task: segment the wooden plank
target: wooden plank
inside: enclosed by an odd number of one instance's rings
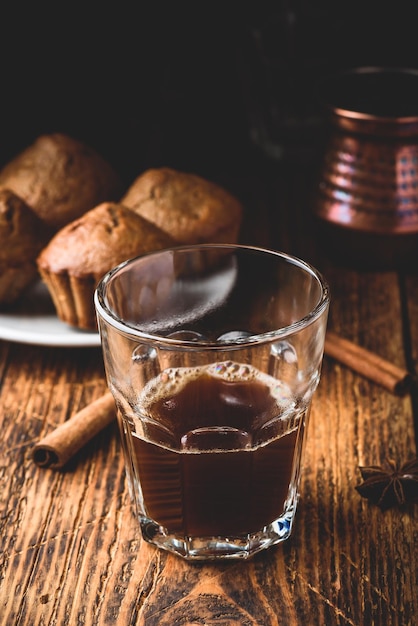
[[[44,624],[103,626],[225,625],[295,626],[300,624],[412,626],[418,611],[418,579],[417,505],[383,512],[360,497],[355,487],[360,481],[359,465],[382,463],[388,455],[400,461],[416,453],[413,419],[418,406],[413,397],[398,398],[329,358],[324,359],[322,378],[314,400],[308,432],[300,500],[293,536],[287,542],[246,562],[214,564],[190,564],[143,543],[127,490],[116,425],[107,428],[80,453],[69,468],[61,472],[36,468],[30,457],[33,442],[103,392],[106,384],[99,350],[61,350],[0,343],[0,415],[2,434],[0,445],[0,626]],[[257,227],[245,224],[246,242],[267,244],[299,254],[304,251],[319,262],[332,288],[330,328],[401,365],[415,365],[418,357],[418,276],[359,272],[337,267],[315,249],[307,217],[308,205],[299,207],[294,216],[299,232],[292,231],[289,211],[298,196],[296,175],[290,189],[281,194],[286,181],[279,177],[267,187],[263,178],[247,181]],[[271,223],[265,213],[269,206],[277,207]]]

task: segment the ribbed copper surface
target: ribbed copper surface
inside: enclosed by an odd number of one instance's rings
[[[325,154],[317,191],[317,196],[314,210],[319,218],[346,228],[370,233],[393,234],[418,233],[418,73],[392,70],[388,76],[381,70],[371,69],[369,79],[365,71],[361,74],[358,87],[355,81],[356,76],[353,72],[346,80],[351,91],[346,97],[346,103],[365,105],[362,110],[354,111],[344,105],[343,85],[340,81],[336,105],[329,105],[332,130]],[[375,89],[382,89],[381,100],[387,95],[388,103],[379,105],[379,114],[374,114],[367,104],[367,85]],[[408,91],[402,94],[398,73],[408,80]],[[410,96],[412,80],[415,84],[416,116],[411,115],[415,106]],[[364,92],[357,97],[353,90],[361,87]],[[373,83],[378,71],[380,86]],[[332,91],[329,87],[328,98],[332,98]],[[375,102],[379,99],[379,94],[374,93]],[[406,115],[396,116],[397,110]],[[399,93],[392,92],[395,87],[399,88]]]

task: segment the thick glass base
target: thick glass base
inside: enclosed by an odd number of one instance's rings
[[[259,552],[284,541],[291,535],[292,527],[296,509],[296,501],[282,516],[256,533],[227,537],[187,537],[171,534],[152,520],[142,516],[140,518],[140,524],[143,538],[148,542],[160,548],[174,553],[187,560],[247,559]]]

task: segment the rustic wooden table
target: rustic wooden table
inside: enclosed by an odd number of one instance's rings
[[[418,612],[418,504],[382,511],[360,496],[355,488],[361,481],[359,466],[383,463],[388,456],[401,463],[416,455],[414,424],[418,418],[418,400],[414,394],[398,397],[325,356],[322,378],[315,397],[309,426],[299,507],[292,538],[246,562],[191,564],[148,545],[141,539],[128,495],[117,432],[113,423],[92,440],[63,471],[37,468],[30,455],[36,441],[106,390],[100,348],[57,348],[0,341],[0,525],[0,625],[5,626],[66,625],[171,626],[175,625],[306,626],[416,625]],[[327,277],[332,293],[329,328],[392,361],[413,370],[418,358],[418,273],[368,272],[335,265],[319,248],[309,221],[311,170],[299,164],[283,169],[276,165],[223,180],[244,200],[246,213],[242,236],[244,243],[263,243],[296,254],[315,263]]]

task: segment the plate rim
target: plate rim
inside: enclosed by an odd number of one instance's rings
[[[40,279],[19,301],[15,308],[9,307],[5,310],[0,310],[0,340],[32,345],[60,347],[101,347],[99,332],[79,329],[72,327],[59,319],[53,311],[52,301],[45,285]],[[42,305],[39,311],[31,311],[35,299]],[[49,327],[50,331],[37,328],[37,324],[42,327],[44,325]],[[44,303],[46,310],[41,310]]]

